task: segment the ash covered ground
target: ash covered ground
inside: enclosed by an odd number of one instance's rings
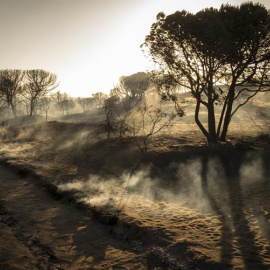
[[[3,122],[1,126],[1,192],[0,213],[1,247],[0,268],[7,269],[270,269],[270,177],[269,165],[270,157],[269,108],[258,99],[248,110],[238,115],[232,124],[228,138],[228,142],[214,147],[208,147],[193,122],[191,112],[175,124],[170,133],[159,134],[151,139],[147,154],[142,156],[137,147],[128,140],[102,140],[91,144],[86,144],[89,133],[96,128],[97,119],[91,122],[91,115],[79,114],[47,122],[41,117],[24,117]]]

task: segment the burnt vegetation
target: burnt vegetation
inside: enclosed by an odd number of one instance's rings
[[[12,69],[0,70],[0,141],[2,146],[1,157],[6,163],[19,168],[19,175],[27,179],[29,170],[35,171],[34,179],[49,179],[48,190],[58,200],[88,209],[92,207],[92,215],[101,222],[113,227],[110,233],[129,243],[136,239],[141,241],[142,250],[160,243],[175,255],[176,266],[183,257],[190,256],[190,260],[200,263],[201,269],[234,269],[234,258],[241,258],[246,269],[268,269],[270,256],[269,203],[270,120],[270,11],[261,5],[248,2],[239,6],[223,5],[218,9],[208,8],[193,14],[183,10],[167,15],[159,13],[141,47],[153,59],[156,68],[150,72],[142,72],[120,77],[118,82],[108,94],[98,92],[86,97],[72,97],[67,93],[58,91],[59,82],[56,74],[43,70],[18,70]],[[157,229],[148,225],[142,230],[144,220],[149,225],[151,218],[145,218],[146,210],[141,216],[142,221],[125,221],[125,208],[133,194],[142,200],[140,208],[144,210],[144,198],[160,203],[157,213],[164,213],[164,226]],[[201,212],[200,218],[192,217],[196,222],[185,227],[186,220],[181,214],[171,217],[166,212],[166,202]],[[207,256],[199,258],[197,251],[191,251],[193,247],[200,249],[204,244],[221,248],[220,261],[212,263]],[[173,242],[166,234],[168,219],[177,228],[177,241]],[[7,213],[0,209],[0,214],[5,216],[1,223],[16,229],[20,226]],[[209,213],[215,214],[214,221],[219,223],[207,231]],[[196,235],[192,240],[184,232],[193,229]],[[257,226],[254,230],[251,220],[258,217]],[[209,234],[212,238],[205,244],[204,234]],[[37,250],[43,252],[40,244],[36,242]],[[212,229],[219,226],[220,230],[213,234]],[[194,225],[197,221],[201,222],[205,218],[205,224]]]
[[[94,120],[98,114],[101,120],[98,128],[90,132],[88,141],[117,138],[121,141],[125,138],[130,139],[143,153],[147,152],[149,139],[171,128],[173,124],[186,115],[186,111],[193,111],[193,117],[194,121],[209,145],[216,145],[226,141],[230,125],[244,106],[251,104],[256,96],[260,96],[266,102],[269,98],[267,93],[270,89],[270,18],[269,11],[259,4],[245,3],[240,6],[222,5],[220,9],[208,8],[193,14],[186,11],[178,11],[170,15],[159,13],[156,21],[152,26],[149,34],[142,45],[143,50],[150,55],[157,66],[156,70],[149,73],[139,72],[129,76],[122,76],[109,94],[98,92],[87,98],[81,97],[73,98],[66,93],[52,91],[58,87],[57,76],[50,72],[42,70],[0,70],[0,91],[2,119],[26,115],[45,115],[46,120],[62,116],[68,119],[68,115],[81,112],[85,114],[95,114]],[[263,111],[260,115],[267,119],[268,112]],[[247,112],[253,108],[246,107]]]

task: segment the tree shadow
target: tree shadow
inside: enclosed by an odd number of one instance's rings
[[[239,152],[234,152],[234,154],[225,151],[215,155],[205,155],[202,159],[202,188],[204,193],[207,197],[212,208],[219,216],[222,223],[221,231],[222,235],[220,243],[221,247],[221,262],[225,269],[232,269],[232,261],[235,256],[242,258],[245,268],[249,270],[258,269],[268,269],[268,266],[265,265],[261,256],[262,251],[256,243],[256,233],[251,226],[248,219],[247,212],[251,210],[256,213],[262,205],[254,204],[248,207],[246,204],[247,199],[240,181],[241,179],[240,171],[245,159],[245,153]],[[225,184],[219,194],[214,194],[212,191],[213,180],[211,174],[209,174],[211,163],[211,159],[219,162],[224,171],[224,177],[222,180]],[[227,205],[227,209],[222,209],[222,204],[226,202],[216,199],[223,193],[227,193]],[[240,254],[235,249],[233,243],[233,239],[236,239],[238,249]],[[269,223],[268,228],[266,231],[269,233]],[[256,194],[255,196],[260,196],[260,194]],[[267,204],[266,200],[263,204]],[[269,251],[267,255],[270,257]],[[269,242],[269,235],[268,233],[268,240]]]
[[[233,237],[233,235],[231,225],[231,221],[228,217],[228,212],[226,215],[214,196],[213,195],[209,190],[208,185],[208,179],[207,175],[208,169],[208,162],[209,158],[206,154],[202,159],[202,169],[201,173],[202,185],[202,189],[208,200],[212,208],[219,217],[219,218],[221,222],[221,233],[222,237],[220,242],[221,248],[221,256],[220,263],[227,269],[232,269],[233,249],[232,243]]]
[[[104,225],[100,223],[94,219],[88,216],[88,217],[76,209],[75,209],[73,214],[67,213],[61,213],[61,215],[54,218],[53,221],[53,225],[60,235],[67,238],[69,243],[76,254],[74,263],[75,267],[80,267],[92,269],[99,264],[105,260],[107,250],[111,247],[115,249],[119,250],[124,253],[128,248],[128,244],[112,236],[110,231],[112,227],[108,225]]]

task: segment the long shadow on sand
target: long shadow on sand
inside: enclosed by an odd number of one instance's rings
[[[220,244],[221,246],[221,263],[225,268],[223,269],[233,269],[232,263],[233,257],[241,257],[244,263],[245,269],[251,270],[256,269],[268,269],[269,265],[265,265],[261,256],[262,254],[262,248],[256,244],[256,233],[251,226],[247,216],[248,212],[258,213],[261,208],[267,208],[267,201],[261,201],[260,203],[250,204],[247,205],[247,199],[241,179],[240,173],[246,153],[237,152],[232,156],[228,156],[228,154],[206,155],[202,158],[202,188],[209,201],[212,208],[219,216],[222,223],[221,231],[222,235]],[[227,193],[227,202],[221,202],[216,195],[211,191],[211,187],[209,187],[209,180],[212,176],[209,174],[211,163],[211,159],[221,163],[220,164],[224,171],[224,176],[223,180],[225,184],[220,192]],[[256,184],[260,185],[262,190],[265,185],[269,185],[269,181],[262,182]],[[263,254],[269,258],[270,256],[269,250]],[[237,251],[233,243],[234,238],[236,241]],[[224,209],[222,203],[227,203],[227,207]],[[260,196],[259,190],[254,196]],[[269,234],[265,236],[270,242]],[[269,223],[268,225],[268,229],[265,230],[269,232]],[[263,230],[266,228],[261,228],[259,229]]]
[[[106,252],[108,252],[108,249],[114,249],[121,252],[119,253],[124,253],[127,248],[127,244],[113,237],[110,233],[111,226],[101,224],[96,221],[89,216],[81,215],[77,215],[76,218],[67,215],[63,215],[54,218],[53,223],[59,234],[60,234],[67,238],[67,240],[77,255],[75,259],[74,265],[83,269],[92,269],[107,259],[108,264],[110,259],[113,266],[113,257],[111,258],[106,257]],[[115,261],[117,261],[117,257]]]
[[[201,147],[190,147],[182,152],[167,153],[152,155],[148,160],[153,164],[151,173],[153,178],[167,179],[156,184],[162,189],[168,190],[176,197],[184,196],[184,206],[195,208],[200,204],[200,197],[189,200],[189,195],[182,191],[187,190],[191,195],[196,194],[197,187],[188,181],[193,179],[188,175],[179,174],[179,168],[183,171],[188,171],[197,170],[199,177],[199,188],[202,192],[202,200],[207,201],[210,208],[205,210],[206,213],[213,212],[217,215],[221,225],[220,231],[221,235],[219,246],[221,249],[218,269],[233,269],[240,266],[247,270],[260,269],[264,270],[269,269],[270,246],[270,224],[269,226],[270,212],[269,198],[270,192],[270,171],[268,166],[270,158],[269,149],[256,151],[249,148],[235,147],[219,147],[215,148]],[[179,199],[181,205],[183,200]],[[191,185],[187,188],[186,189],[186,185]]]

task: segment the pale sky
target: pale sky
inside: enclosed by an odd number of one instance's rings
[[[151,70],[152,64],[141,51],[140,46],[144,41],[145,36],[150,32],[150,27],[155,21],[156,16],[161,10],[167,15],[183,9],[192,12],[196,12],[206,7],[214,7],[219,8],[222,3],[238,4],[246,1],[236,0],[224,1],[218,0],[92,0],[0,0],[0,31],[1,39],[0,62],[0,69],[43,69],[57,74],[60,83],[58,90],[66,92],[75,97],[91,96],[91,94],[99,91],[108,93],[118,81],[119,77],[123,75],[130,75],[137,72]],[[266,0],[256,1],[262,3],[270,10],[270,1]]]

